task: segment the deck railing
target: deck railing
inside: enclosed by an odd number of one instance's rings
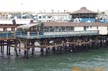
[[[97,30],[89,30],[85,31],[77,31],[63,32],[44,32],[44,34],[43,35],[39,35],[39,34],[34,32],[30,32],[29,37],[28,37],[26,32],[25,34],[23,33],[15,36],[18,38],[31,38],[29,39],[38,38],[44,38],[48,37],[46,38],[57,37],[61,37],[74,36],[81,36],[94,35],[99,35],[99,31]]]
[[[16,37],[15,32],[16,31],[0,31],[0,38],[15,38]]]

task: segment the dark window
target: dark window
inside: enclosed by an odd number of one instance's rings
[[[89,27],[92,28],[92,26]]]
[[[84,30],[85,32],[87,27],[85,26],[84,26]]]
[[[49,27],[44,27],[44,32],[49,32]]]
[[[11,31],[15,31],[15,28],[11,28]]]
[[[74,27],[70,27],[70,30],[73,31],[74,31]]]
[[[41,16],[39,16],[39,19],[41,19]]]
[[[62,27],[62,31],[64,32],[65,31],[65,27]]]
[[[7,28],[3,28],[3,31],[7,31]]]
[[[51,18],[51,16],[48,16],[48,18]]]
[[[43,18],[46,18],[46,16],[43,16]]]
[[[97,28],[98,30],[98,25]],[[107,27],[107,29],[108,29],[108,28]]]

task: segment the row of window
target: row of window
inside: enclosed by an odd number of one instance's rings
[[[74,31],[74,27],[44,27],[44,32],[63,32],[70,31]]]
[[[70,31],[74,31],[74,27],[66,26],[68,27],[44,27],[44,32],[65,32]],[[92,28],[92,26],[84,26],[84,30],[85,32],[88,28]],[[98,29],[98,25],[96,28]]]
[[[3,28],[3,31],[15,31],[15,28],[11,28],[11,30],[7,30],[7,28]]]
[[[41,18],[45,19],[46,17],[50,19],[52,16],[39,16],[39,19],[43,19]]]

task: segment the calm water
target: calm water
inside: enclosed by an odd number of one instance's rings
[[[19,58],[15,58],[14,56],[8,57],[0,57],[0,71],[72,71],[72,67],[77,66],[77,67],[81,67],[82,71],[85,71],[83,70],[84,68],[88,69],[88,67],[94,69],[92,68],[96,67],[100,68],[103,67],[107,70],[104,71],[108,71],[108,48],[103,48],[105,49],[101,49],[89,50],[88,52],[72,53],[65,54],[61,55],[43,56],[44,57],[40,56],[36,57],[37,56],[33,57],[29,57],[29,59],[25,59],[21,57],[22,58],[17,57]],[[95,70],[90,70],[93,71]],[[88,71],[87,69],[86,71]]]

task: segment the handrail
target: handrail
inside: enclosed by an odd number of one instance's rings
[[[0,31],[0,38],[16,38],[15,31]]]

